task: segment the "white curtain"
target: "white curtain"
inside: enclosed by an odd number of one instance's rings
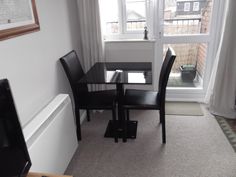
[[[85,71],[87,71],[93,66],[95,62],[100,62],[104,61],[104,53],[102,36],[101,29],[100,17],[99,6],[99,1],[97,0],[77,0],[78,9],[79,27],[78,35],[80,36],[80,43],[79,56],[81,56],[80,60],[82,61]]]
[[[221,41],[217,53],[212,74],[211,80],[207,94],[206,101],[207,101],[209,97],[209,108],[210,112],[216,115],[223,116],[227,118],[231,118],[236,119],[235,98],[236,100],[236,34],[235,36],[236,28],[236,19],[235,21],[236,13],[236,0],[227,0],[227,7],[225,25],[222,36]]]

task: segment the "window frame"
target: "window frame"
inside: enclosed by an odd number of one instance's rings
[[[118,20],[119,28],[118,33],[112,34],[108,34],[104,33],[104,38],[105,40],[130,39],[143,39],[144,35],[144,29],[142,30],[127,30],[127,19],[126,0],[117,0],[118,6]],[[143,0],[145,1],[146,19],[146,25],[148,29],[148,35],[150,39],[153,38],[153,0]]]

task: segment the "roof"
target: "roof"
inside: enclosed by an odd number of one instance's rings
[[[141,19],[145,19],[145,17],[135,11],[129,10],[127,12],[127,16],[129,20],[134,19],[134,20]]]

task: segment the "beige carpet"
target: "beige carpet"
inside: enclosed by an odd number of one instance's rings
[[[161,144],[161,127],[159,123],[158,111],[130,111],[130,119],[138,120],[138,126],[137,139],[133,140],[129,140],[125,144],[121,140],[117,143],[112,139],[103,137],[108,120],[112,117],[111,111],[105,111],[102,113],[91,114],[91,122],[85,121],[82,126],[82,140],[79,144],[79,147],[65,173],[74,177],[236,177],[236,156],[234,150],[228,142],[214,117],[205,112],[205,109],[203,109],[205,116],[182,116],[166,115],[167,145]]]
[[[166,114],[169,115],[174,115],[191,116],[202,116],[204,115],[202,109],[201,110],[201,105],[199,103],[191,102],[166,102]]]

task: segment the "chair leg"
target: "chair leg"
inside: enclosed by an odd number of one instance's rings
[[[113,125],[114,139],[117,144],[118,141],[118,127],[117,129],[118,125],[117,127],[116,116],[116,108],[113,108],[112,111],[113,124],[111,125]]]
[[[89,123],[90,119],[90,113],[88,109],[86,110],[87,114],[87,120]]]
[[[81,132],[80,117],[80,112],[78,108],[76,111],[75,109],[76,122],[76,126],[77,140],[80,141],[81,141],[82,137],[81,139]]]
[[[123,108],[122,107],[123,111],[122,109],[123,118],[122,122],[123,128],[123,142],[127,142],[127,132],[128,134],[127,130],[127,126],[128,120],[127,122],[128,118],[127,116],[127,119],[125,114],[128,112]]]
[[[165,113],[164,109],[160,109],[160,113],[159,111],[160,115],[160,119],[162,124],[162,143],[165,144],[166,144],[166,134],[165,119]]]
[[[124,124],[123,130],[124,134],[123,135],[123,142],[126,142],[127,140],[128,132],[127,127],[130,119],[129,118],[129,109],[124,109],[123,112],[124,116],[124,120],[122,121],[124,121],[123,126]]]
[[[126,111],[127,121],[131,120],[129,118],[129,109],[126,109]]]
[[[160,120],[159,119],[161,125],[162,123],[162,122],[161,109],[160,111],[159,109],[159,116],[160,114],[159,118]]]

